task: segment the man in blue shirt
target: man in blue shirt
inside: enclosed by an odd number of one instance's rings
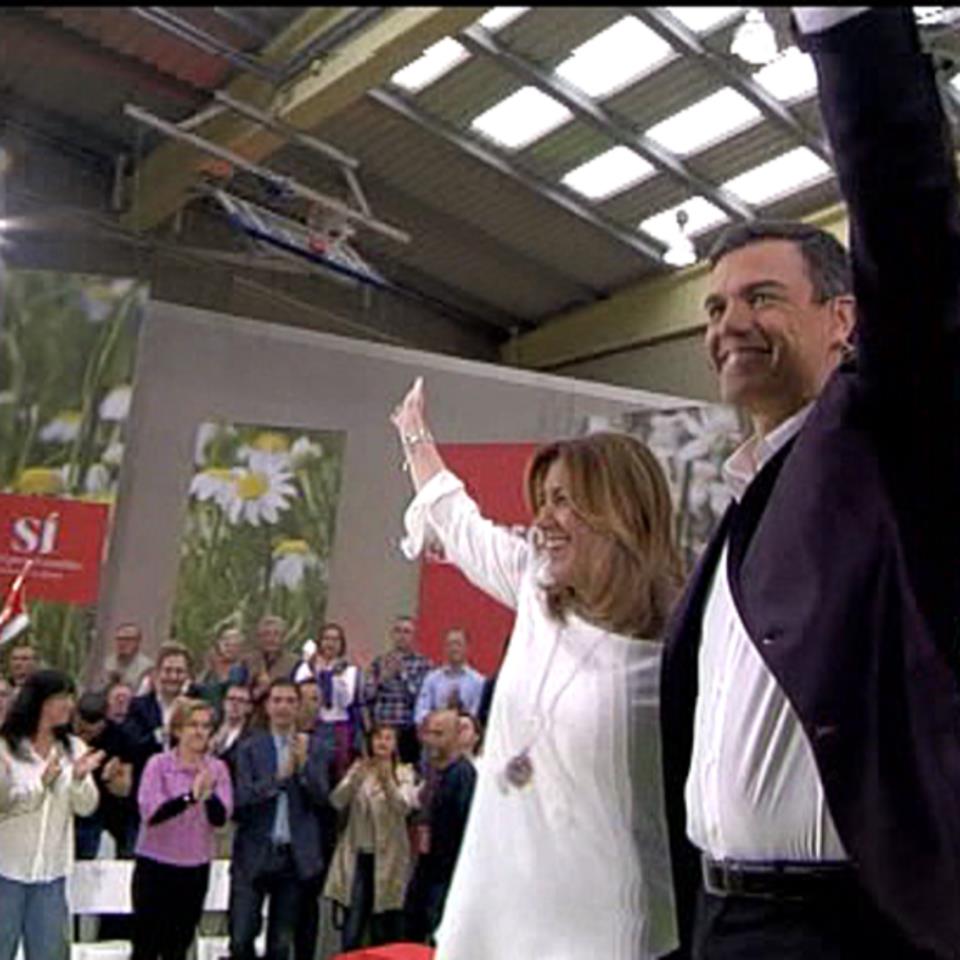
[[[467,632],[461,628],[451,628],[445,636],[445,664],[427,673],[421,688],[415,705],[414,718],[418,728],[432,711],[450,708],[467,710],[473,716],[477,716],[484,685],[485,677],[467,663]]]

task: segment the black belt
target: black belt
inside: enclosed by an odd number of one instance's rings
[[[856,875],[854,868],[849,862],[805,862],[783,861],[778,862],[718,861],[702,856],[702,871],[704,887],[708,893],[719,896],[736,896],[783,900],[806,900],[819,898],[850,890]]]

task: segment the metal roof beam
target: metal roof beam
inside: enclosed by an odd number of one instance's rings
[[[483,12],[483,8],[443,7],[390,7],[378,20],[334,49],[320,65],[313,64],[279,89],[258,77],[242,75],[227,85],[227,95],[272,114],[278,121],[308,132],[356,100],[446,34],[455,33]],[[164,142],[141,165],[135,176],[136,201],[123,223],[136,229],[151,229],[166,219],[185,203],[201,167],[204,154],[186,143]],[[227,114],[215,117],[197,129],[203,137],[246,157],[252,163],[261,163],[285,144],[285,138],[246,118]],[[262,63],[277,66],[285,64],[333,23],[345,18],[344,8],[311,7],[270,43],[259,58]]]
[[[261,64],[256,58],[251,57],[217,37],[201,29],[162,7],[130,7],[130,12],[165,32],[205,52],[222,58],[240,69],[270,81],[279,80],[279,72],[272,66]]]
[[[369,91],[368,97],[502,174],[511,178],[542,198],[558,206],[636,252],[660,264],[664,246],[626,228],[604,216],[596,210],[578,201],[555,185],[519,168],[497,152],[482,145],[456,128],[437,118],[425,114],[406,98],[379,88]]]
[[[708,48],[697,35],[664,8],[622,7],[624,11],[635,17],[672,46],[700,63],[706,70],[719,78],[753,104],[766,119],[832,165],[832,156],[827,141],[814,135],[804,127],[793,113],[749,75],[736,68],[731,61]]]
[[[688,168],[683,161],[651,139],[621,123],[602,106],[573,85],[509,50],[481,27],[471,26],[461,31],[459,39],[471,51],[486,56],[524,81],[533,85],[565,106],[576,116],[592,126],[614,142],[632,149],[659,170],[676,180],[693,193],[703,196],[735,220],[755,220],[755,214],[751,207],[727,191],[711,183]]]

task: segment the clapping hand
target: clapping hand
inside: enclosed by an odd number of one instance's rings
[[[60,751],[55,747],[50,753],[41,775],[41,782],[44,788],[50,788],[58,778],[62,770],[62,765]]]
[[[214,784],[214,777],[208,765],[202,765],[195,778],[192,788],[192,793],[197,802],[203,802],[212,795]]]
[[[104,762],[106,754],[103,750],[96,750],[92,751],[88,751],[82,755],[73,763],[72,774],[74,780],[77,781],[82,779],[95,770]]]
[[[121,761],[119,757],[114,756],[103,765],[102,778],[108,790],[113,796],[122,797],[129,796],[132,788],[132,765]]]
[[[295,769],[300,771],[305,766],[308,757],[309,741],[309,736],[305,733],[301,732],[295,736],[292,747],[292,752],[294,761]]]

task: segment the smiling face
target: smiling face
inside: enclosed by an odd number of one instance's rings
[[[535,524],[541,536],[552,582],[559,587],[574,587],[581,578],[581,572],[591,564],[603,562],[610,550],[610,540],[590,527],[576,510],[572,499],[570,475],[566,465],[560,458],[555,458],[545,472],[542,487],[538,494]]]
[[[717,373],[722,400],[743,407],[750,415],[757,430],[765,434],[817,396],[840,359],[853,325],[852,297],[842,296],[817,302],[806,264],[798,246],[789,240],[774,239],[754,242],[724,255],[711,272],[705,305],[707,320],[705,340],[709,361]]]
[[[158,693],[163,700],[168,702],[180,694],[189,678],[189,665],[186,657],[178,653],[166,655],[157,668],[157,676],[156,680]]]
[[[183,752],[194,755],[201,755],[207,751],[213,730],[213,713],[212,708],[204,706],[192,710],[183,724],[176,733],[182,748]]]
[[[51,695],[43,702],[39,724],[39,729],[50,729],[65,726],[70,722],[73,713],[75,700],[73,694],[68,692]]]

